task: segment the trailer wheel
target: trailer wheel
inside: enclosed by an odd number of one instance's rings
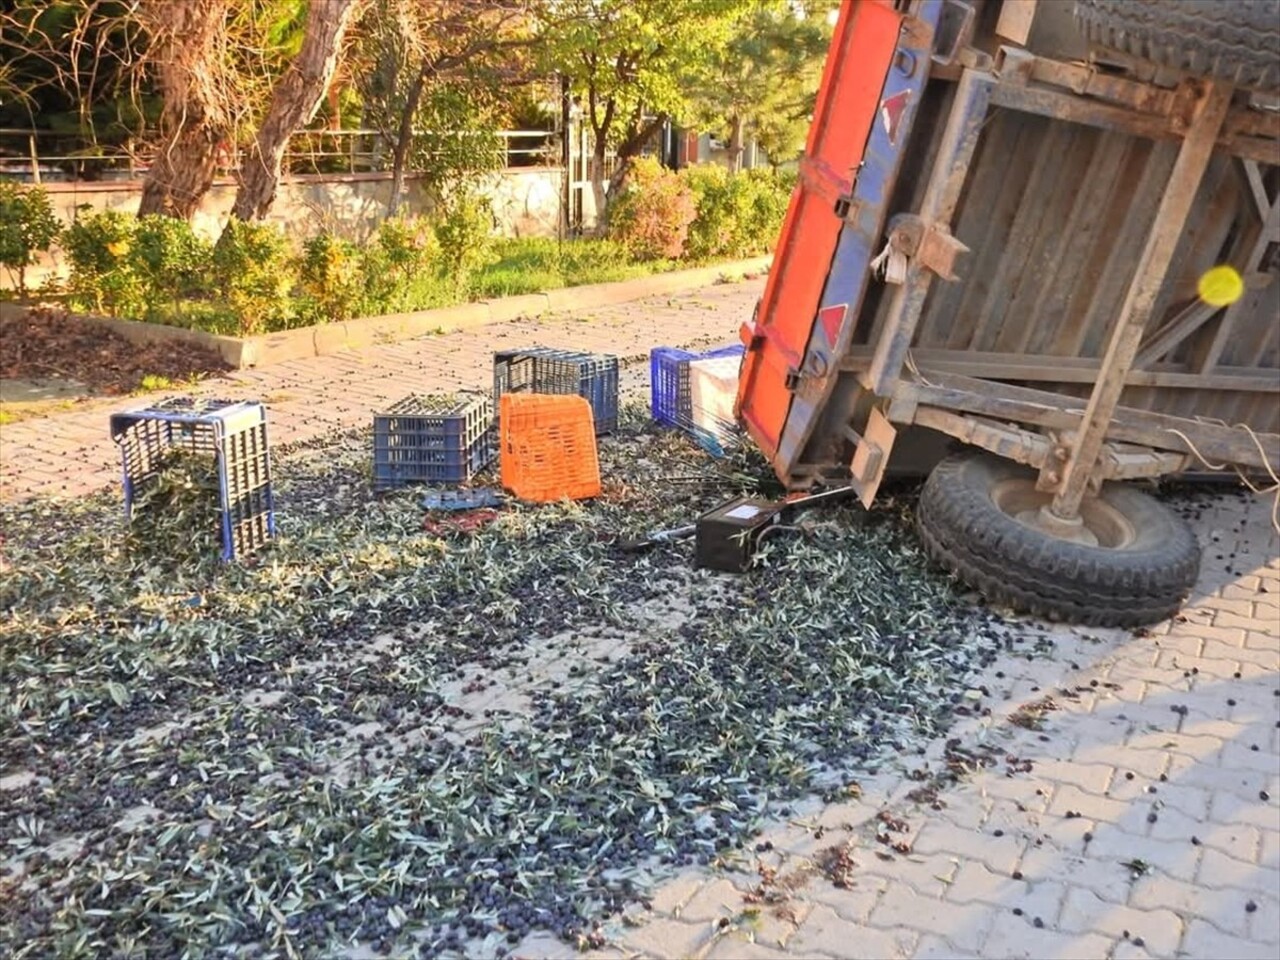
[[[1136,626],[1164,620],[1177,612],[1197,580],[1201,552],[1193,531],[1178,515],[1144,493],[1123,485],[1109,484],[1098,497],[1087,499],[1080,509],[1083,523],[1095,545],[1061,539],[1029,523],[1052,496],[1035,490],[1035,474],[1031,470],[988,454],[968,451],[946,458],[931,472],[920,497],[917,519],[921,539],[930,557],[978,589],[988,599],[1051,619],[1102,626]]]
[[[1239,86],[1269,92],[1280,91],[1280,0],[1075,0],[1076,20],[1087,40],[1096,45],[1197,76],[1228,81]]]

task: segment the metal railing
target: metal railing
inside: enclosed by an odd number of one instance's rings
[[[49,131],[0,128],[0,178],[32,183],[88,181],[106,182],[134,180],[144,178],[152,156],[149,150],[132,144],[77,146],[85,141],[81,135]],[[385,137],[377,130],[361,129],[353,130],[306,130],[293,135],[285,151],[284,170],[291,175],[334,175],[388,172],[392,166],[392,151]],[[502,159],[507,167],[553,167],[561,165],[562,134],[549,130],[503,130],[492,132],[501,142]],[[230,145],[219,152],[215,176],[232,176],[239,165],[239,150]]]

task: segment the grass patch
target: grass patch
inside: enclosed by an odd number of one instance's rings
[[[472,296],[478,299],[528,294],[588,284],[622,281],[668,271],[683,265],[675,261],[633,262],[620,245],[608,240],[588,238],[570,241],[560,241],[550,238],[522,238],[497,242],[495,246],[496,260],[478,271],[471,284]]]
[[[179,386],[177,382],[167,377],[158,375],[153,375],[149,374],[144,376],[141,380],[139,385],[138,392],[150,392],[173,389]]]

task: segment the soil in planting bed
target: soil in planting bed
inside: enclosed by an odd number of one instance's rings
[[[82,384],[96,395],[121,395],[148,388],[183,383],[231,370],[217,353],[191,344],[176,342],[136,344],[108,330],[54,308],[35,307],[25,311],[7,310],[0,317],[0,379],[31,380],[64,380]]]

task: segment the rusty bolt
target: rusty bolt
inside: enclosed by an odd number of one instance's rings
[[[1061,481],[1061,475],[1056,471],[1049,471],[1045,474],[1045,478],[1048,483],[1052,485],[1058,485]]]
[[[1057,445],[1053,451],[1053,455],[1057,460],[1066,461],[1070,455],[1070,451],[1068,447],[1064,445]]]

